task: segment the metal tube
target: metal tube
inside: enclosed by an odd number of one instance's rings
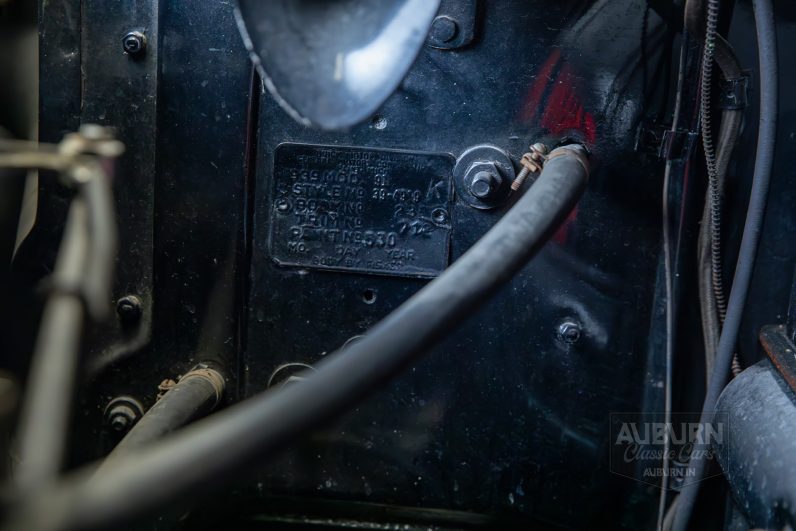
[[[54,479],[61,467],[80,357],[81,342],[87,308],[99,319],[108,303],[116,252],[116,237],[112,195],[107,175],[100,163],[87,161],[71,170],[78,192],[70,208],[52,280],[52,292],[46,303],[28,378],[19,427],[18,439],[21,462],[15,475],[17,484],[23,495]]]
[[[31,492],[47,482],[53,480],[60,469],[64,450],[76,375],[84,320],[84,311],[78,288],[84,272],[86,252],[88,247],[88,226],[86,206],[82,198],[78,196],[71,204],[53,278],[54,291],[46,303],[26,386],[18,434],[18,442],[21,461],[15,473],[17,485],[23,494]]]

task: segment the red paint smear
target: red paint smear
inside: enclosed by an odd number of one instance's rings
[[[521,122],[532,122],[538,119],[539,125],[553,135],[557,136],[576,131],[583,135],[583,140],[590,145],[595,144],[597,133],[595,120],[592,114],[585,110],[577,94],[576,85],[578,78],[574,73],[571,65],[564,63],[560,68],[558,73],[554,75],[556,69],[562,61],[560,49],[555,48],[540,69],[527,94],[519,114]],[[561,246],[567,243],[570,227],[577,218],[578,210],[575,206],[552,239]],[[550,95],[543,101],[546,92]],[[539,119],[539,110],[543,111]]]
[[[596,140],[596,126],[593,116],[584,109],[574,88],[574,83],[577,78],[573,73],[570,65],[564,64],[554,82],[555,84],[550,95],[544,105],[544,110],[541,120],[542,127],[550,131],[552,135],[559,135],[568,131],[580,131],[584,136],[584,140],[591,145]]]

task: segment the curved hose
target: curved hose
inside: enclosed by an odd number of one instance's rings
[[[760,69],[760,113],[757,149],[752,187],[741,244],[727,310],[727,315],[720,337],[714,369],[711,375],[700,419],[703,423],[711,420],[717,400],[727,380],[753,270],[766,205],[775,148],[778,95],[777,87],[778,79],[776,36],[773,10],[771,0],[752,0],[756,23]],[[704,459],[691,459],[694,473],[693,482],[685,485],[680,495],[673,528],[678,531],[686,530],[699,490],[699,480],[703,477],[706,464]]]
[[[484,236],[446,271],[372,328],[364,338],[323,361],[302,382],[247,400],[191,425],[127,459],[122,459],[87,481],[90,470],[52,488],[44,489],[20,508],[9,529],[31,531],[109,528],[183,498],[203,494],[251,471],[314,426],[344,412],[396,375],[399,371],[446,336],[516,274],[562,224],[584,191],[589,171],[585,151],[581,146],[564,146],[552,151],[539,178],[510,211]]]
[[[98,473],[106,469],[115,461],[163,437],[177,429],[211,412],[219,403],[224,392],[225,380],[222,374],[211,368],[196,368],[183,376],[176,385],[165,393],[162,398],[155,403],[118,444],[104,461]]]

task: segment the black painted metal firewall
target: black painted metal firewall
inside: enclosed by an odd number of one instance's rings
[[[490,6],[480,19],[478,38],[471,46],[454,52],[425,48],[401,86],[372,120],[345,133],[323,133],[304,128],[282,113],[269,95],[261,98],[247,343],[242,384],[246,396],[261,391],[270,374],[283,363],[313,363],[362,333],[421,286],[422,282],[385,276],[327,272],[306,264],[291,268],[278,265],[273,254],[274,177],[285,169],[273,155],[282,142],[396,149],[458,155],[475,144],[492,143],[510,152],[517,160],[531,142],[574,136],[592,148],[597,166],[588,192],[562,231],[495,301],[489,304],[431,355],[342,421],[306,439],[262,477],[262,492],[313,499],[345,499],[406,506],[466,511],[510,518],[531,517],[570,526],[619,525],[623,505],[644,492],[630,481],[611,474],[606,451],[609,412],[640,409],[646,371],[646,336],[651,322],[650,303],[659,248],[660,163],[633,154],[635,128],[640,117],[641,66],[637,54],[644,4],[603,2],[588,6],[573,2],[531,11],[512,3]],[[457,258],[505,211],[477,211],[458,195],[451,210],[451,259]],[[559,336],[559,325],[571,319],[583,330],[573,344]],[[653,16],[649,39],[660,39],[662,28]],[[507,55],[522,57],[521,63],[506,60]],[[606,71],[613,83],[601,82]]]
[[[227,501],[247,507],[236,518],[256,513],[272,518],[296,508],[355,519],[377,506],[380,519],[480,524],[541,522],[570,527],[643,527],[653,521],[657,493],[609,471],[609,412],[654,410],[661,352],[649,339],[659,256],[662,161],[636,150],[636,131],[643,118],[659,114],[666,35],[663,19],[643,1],[480,2],[470,42],[460,47],[425,46],[402,83],[369,120],[344,132],[321,132],[296,123],[263,88],[240,39],[231,6],[226,3],[153,2],[157,16],[140,8],[120,15],[111,4],[90,2],[78,17],[80,2],[69,0],[57,6],[43,2],[44,52],[64,54],[50,69],[61,84],[42,83],[42,138],[56,138],[82,118],[117,126],[120,138],[150,158],[126,159],[116,184],[125,249],[118,273],[117,294],[143,296],[148,328],[143,348],[136,334],[120,326],[95,339],[94,351],[107,361],[81,396],[85,414],[78,418],[72,462],[83,462],[106,452],[113,436],[102,411],[115,396],[130,395],[151,407],[161,380],[183,374],[201,359],[229,366],[228,401],[238,401],[265,389],[277,369],[288,364],[312,364],[365,332],[446,265],[457,258],[497,221],[513,201],[493,210],[474,209],[453,184],[452,163],[472,145],[493,144],[518,160],[532,142],[574,138],[590,147],[594,169],[588,191],[561,231],[514,281],[439,348],[345,418],[306,438]],[[341,251],[356,254],[366,230],[381,232],[387,222],[372,213],[381,205],[393,212],[419,189],[424,196],[406,222],[414,230],[435,230],[429,250],[407,242],[395,245],[388,261],[369,247],[363,262],[335,262],[340,243],[327,229],[325,243],[290,235],[296,219],[280,219],[278,199],[291,199],[292,184],[313,185],[312,179],[291,180],[292,170],[306,170],[298,156],[320,153],[330,157],[328,169],[360,169],[365,179],[356,183],[372,200],[374,188],[383,188],[390,201],[362,203]],[[427,202],[428,183],[410,173],[429,161],[448,195]],[[145,54],[126,55],[121,38],[132,30],[148,36]],[[372,180],[362,159],[383,167],[384,185]],[[107,41],[79,40],[82,33],[107,28]],[[313,256],[292,255],[299,241],[317,246]],[[404,179],[387,154],[400,153],[408,172]],[[108,358],[108,345],[133,344],[129,352]],[[441,511],[412,519],[404,509]],[[80,111],[81,81],[92,101]],[[124,119],[138,107],[147,111],[136,122]],[[112,98],[119,84],[128,88],[120,102]],[[104,116],[100,99],[117,107]],[[75,70],[90,60],[93,66],[81,76]],[[407,262],[409,249],[420,254],[420,261]],[[151,261],[151,276],[135,260]],[[125,85],[125,76],[148,82]],[[408,262],[423,266],[406,275]]]

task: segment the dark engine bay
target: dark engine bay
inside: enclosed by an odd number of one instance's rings
[[[3,458],[0,530],[5,531],[271,529],[791,529],[796,523],[796,331],[794,172],[796,117],[787,97],[796,85],[796,4],[783,0],[252,0],[218,1],[0,0],[0,224],[2,301],[0,305],[0,424]]]

